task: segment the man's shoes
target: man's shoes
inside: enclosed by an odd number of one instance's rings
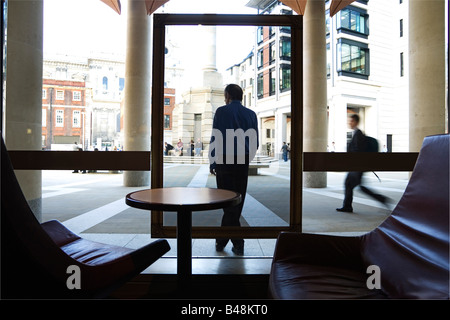
[[[216,251],[218,252],[222,252],[224,250],[224,246],[220,244],[216,243]]]
[[[237,255],[242,256],[244,255],[244,249],[243,245],[242,247],[237,247],[233,246],[232,251],[233,253]]]
[[[237,255],[242,256],[244,255],[244,246],[241,246],[237,247],[233,246],[232,248],[232,252]],[[215,244],[216,248],[216,251],[219,252],[223,252],[225,246],[218,243]]]
[[[353,211],[353,209],[351,208],[343,207],[341,208],[337,208],[336,210],[340,212],[345,212],[352,213]]]

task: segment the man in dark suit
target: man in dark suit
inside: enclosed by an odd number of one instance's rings
[[[222,220],[221,226],[240,226],[240,219],[247,189],[249,163],[250,163],[255,155],[259,145],[258,136],[257,116],[253,111],[243,106],[241,103],[243,96],[243,90],[237,85],[231,84],[226,87],[224,92],[226,105],[218,108],[215,113],[209,154],[210,160],[210,172],[216,175],[217,188],[234,191],[240,193],[242,197],[242,201],[239,206],[224,209]],[[243,255],[244,251],[244,239],[233,239],[216,239],[216,250],[220,252],[224,249],[229,240],[233,243],[232,251],[238,255]]]
[[[370,196],[375,199],[386,205],[387,199],[386,197],[380,194],[375,193],[366,187],[361,185],[362,175],[363,177],[363,172],[349,172],[345,181],[345,195],[342,207],[335,210],[342,212],[353,212],[352,201],[353,203],[353,189],[359,185],[362,191]],[[352,138],[350,142],[347,147],[347,152],[364,152],[366,148],[366,141],[365,136],[358,126],[360,119],[357,114],[353,114],[349,120],[349,127],[353,130],[352,134]]]

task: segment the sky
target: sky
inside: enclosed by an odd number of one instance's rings
[[[122,10],[121,16],[99,0],[44,0],[44,51],[46,55],[61,54],[84,57],[98,53],[112,53],[125,57],[126,40],[127,0],[121,0]],[[250,53],[254,40],[251,28],[226,27],[227,31],[217,30],[217,65],[220,70],[240,62]],[[165,9],[160,9],[156,12],[169,11],[175,13],[227,13],[256,14],[255,10],[244,6],[250,0],[170,0]],[[179,39],[189,40],[189,36],[179,35]],[[189,64],[189,60],[182,63]]]

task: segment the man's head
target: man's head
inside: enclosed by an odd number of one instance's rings
[[[225,99],[225,100],[228,105],[231,101],[235,100],[242,101],[243,97],[243,91],[240,86],[239,86],[235,84],[231,84],[227,85],[224,91]]]
[[[351,129],[355,129],[358,125],[360,120],[360,117],[356,114],[352,114],[349,118],[349,125]]]

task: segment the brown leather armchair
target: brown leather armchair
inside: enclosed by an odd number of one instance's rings
[[[363,299],[367,298],[384,299],[449,299],[449,153],[450,135],[439,135],[425,138],[421,151],[406,190],[393,212],[379,227],[368,233],[361,236],[350,237],[282,232],[277,240],[269,282],[269,296],[275,299]],[[377,273],[379,277],[380,287],[371,289],[373,279],[368,279]],[[379,267],[377,271],[368,270],[369,265]]]
[[[166,240],[160,239],[136,250],[123,247],[99,243],[84,239],[73,233],[56,220],[40,224],[29,207],[17,180],[5,146],[2,138],[1,163],[1,298],[5,299],[14,298],[99,298],[106,297],[114,290],[141,272],[171,249]],[[72,288],[71,277],[78,274],[81,286]]]

